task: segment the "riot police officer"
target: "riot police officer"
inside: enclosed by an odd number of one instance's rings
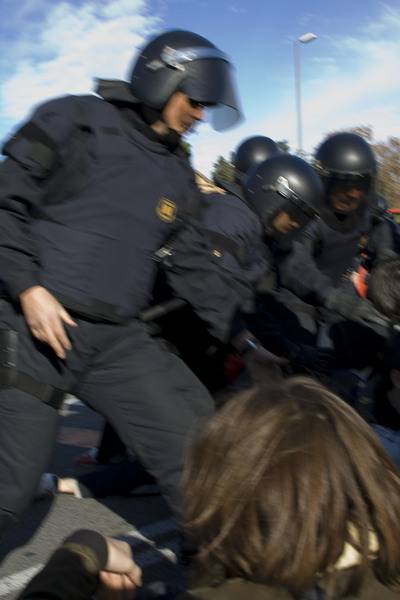
[[[152,340],[136,316],[149,303],[156,266],[153,256],[178,227],[190,229],[198,204],[192,171],[180,144],[181,137],[210,108],[215,129],[223,129],[235,123],[240,116],[228,57],[205,38],[187,31],[171,31],[156,37],[145,46],[134,64],[129,82],[101,81],[96,95],[61,97],[39,106],[29,121],[18,130],[3,149],[7,158],[0,166],[0,271],[5,297],[0,316],[1,369],[0,412],[0,530],[4,529],[28,506],[40,475],[49,461],[57,430],[57,410],[66,392],[72,392],[107,418],[125,443],[155,477],[172,508],[180,513],[180,479],[184,448],[193,429],[212,413],[212,403],[207,391],[179,359]]]
[[[235,280],[249,286],[251,289],[269,267],[267,260],[264,242],[263,229],[259,214],[252,205],[248,203],[244,195],[245,185],[250,173],[262,163],[275,156],[281,155],[278,145],[271,138],[259,135],[247,138],[238,145],[234,152],[233,165],[234,182],[218,179],[217,183],[226,193],[214,193],[203,195],[203,205],[201,219],[204,235],[213,247],[213,253],[218,259],[218,263]]]
[[[206,206],[202,219],[204,236],[209,246],[216,278],[225,282],[227,289],[231,288],[238,300],[236,304],[229,304],[225,295],[219,294],[219,301],[214,304],[220,308],[214,313],[210,331],[218,334],[222,314],[232,322],[230,341],[240,352],[253,351],[252,355],[265,356],[265,362],[277,359],[266,351],[257,340],[259,330],[252,325],[250,332],[245,314],[252,313],[256,289],[261,279],[271,280],[267,292],[273,291],[276,284],[276,247],[286,254],[295,233],[301,231],[316,215],[317,208],[322,200],[322,184],[312,168],[300,158],[286,154],[276,154],[258,165],[254,165],[246,182],[240,188],[238,181],[243,181],[242,176],[236,178],[235,186],[224,182],[225,189],[230,190],[230,195],[213,194]],[[200,289],[199,262],[188,259],[183,244],[174,249],[166,265],[166,270],[168,281],[181,298],[185,298],[200,317],[210,325],[210,321],[204,313],[206,290]],[[241,308],[240,316],[235,312],[239,304]],[[261,342],[267,341],[267,335],[262,335]]]
[[[226,385],[223,365],[228,348],[227,343],[233,334],[230,325],[238,306],[244,304],[252,298],[254,286],[264,272],[269,269],[263,241],[262,228],[259,218],[244,200],[242,186],[247,172],[263,161],[280,152],[277,144],[266,136],[253,136],[240,143],[234,153],[234,182],[218,179],[219,192],[201,193],[199,225],[202,237],[209,250],[209,261],[196,260],[193,251],[187,259],[186,245],[191,243],[190,239],[173,240],[175,257],[171,260],[170,251],[166,250],[165,272],[170,288],[166,287],[162,272],[157,281],[154,297],[159,301],[170,297],[171,293],[187,300],[188,304],[178,312],[170,313],[158,321],[162,336],[172,343],[186,362],[212,392]],[[221,294],[221,284],[212,285],[210,277],[214,277],[225,286],[227,293]],[[212,303],[213,311],[209,310],[211,296],[215,288],[218,295]],[[180,272],[176,262],[184,260],[188,262]],[[203,285],[206,277],[210,285]]]
[[[245,185],[245,198],[257,213],[263,225],[264,233],[264,243],[267,248],[271,267],[269,274],[258,283],[255,307],[253,311],[246,315],[246,322],[252,333],[261,341],[264,346],[275,354],[285,357],[296,366],[307,367],[310,363],[322,365],[330,358],[324,351],[316,350],[307,330],[302,326],[294,312],[285,303],[281,297],[280,274],[280,267],[292,250],[293,245],[301,236],[305,228],[317,219],[323,200],[323,189],[320,179],[311,167],[304,161],[297,157],[289,155],[280,155],[270,159],[254,170]]]
[[[319,343],[331,344],[333,335],[338,357],[350,366],[366,364],[375,350],[373,346],[379,342],[379,338],[371,342],[370,333],[363,325],[365,320],[384,324],[370,304],[358,296],[351,280],[352,272],[357,271],[362,253],[373,236],[377,239],[375,261],[385,258],[393,251],[393,237],[385,223],[379,220],[379,230],[376,229],[375,206],[376,202],[375,187],[377,164],[372,148],[364,139],[353,133],[337,133],[324,140],[315,153],[315,166],[323,181],[325,190],[325,199],[320,212],[321,218],[310,225],[302,241],[294,244],[294,250],[282,270],[282,280],[285,286],[295,294],[288,298],[301,321]],[[342,326],[332,328],[329,324],[343,322],[343,320],[359,321],[360,325],[352,325],[344,330]],[[325,335],[327,328],[320,325],[324,322],[328,324],[329,336]],[[350,344],[351,338],[357,342],[356,346]]]

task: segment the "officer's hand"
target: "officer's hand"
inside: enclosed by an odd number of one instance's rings
[[[353,316],[354,319],[361,320],[367,323],[378,325],[382,327],[389,327],[390,321],[383,314],[379,312],[369,300],[365,299],[359,304]]]
[[[278,356],[267,350],[258,343],[256,348],[247,352],[243,356],[244,361],[247,369],[254,384],[256,384],[278,379],[282,376],[282,372],[281,367],[287,365],[289,361],[285,358]]]
[[[105,538],[107,543],[108,555],[107,563],[104,570],[100,574],[101,587],[96,597],[100,600],[127,600],[134,597],[136,588],[142,585],[142,573],[140,567],[133,561],[131,547],[125,542],[109,538]]]
[[[20,296],[21,306],[27,323],[33,336],[40,341],[51,346],[58,357],[62,359],[66,357],[65,351],[71,349],[71,343],[65,331],[63,323],[76,327],[77,325],[68,313],[55,297],[51,294],[42,286],[34,286],[24,291]]]
[[[311,371],[315,371],[321,373],[329,373],[335,366],[335,356],[334,351],[328,348],[320,348],[305,344],[301,344],[295,345],[294,343],[290,353],[290,361],[294,366]]]
[[[351,317],[358,306],[363,300],[359,297],[352,281],[346,280],[337,288],[331,291],[325,303],[325,307],[329,310],[337,313],[346,318]]]
[[[285,357],[279,356],[269,351],[264,347],[257,343],[257,347],[253,350],[249,351],[245,356],[246,361],[248,357],[253,362],[261,366],[266,365],[275,364],[279,366],[285,366],[289,364],[289,360]]]

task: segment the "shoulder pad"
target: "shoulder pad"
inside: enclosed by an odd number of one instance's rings
[[[52,100],[41,105],[35,110],[29,120],[19,128],[5,144],[3,148],[3,154],[15,160],[33,172],[36,176],[45,177],[52,169],[58,161],[60,152],[64,142],[69,138],[76,125],[77,100],[73,95]]]
[[[233,182],[225,181],[227,180],[218,179],[217,181],[217,185],[225,191],[239,198],[244,201],[243,193],[240,187],[237,183]]]

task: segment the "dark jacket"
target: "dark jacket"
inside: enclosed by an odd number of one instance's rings
[[[0,273],[6,293],[15,300],[21,292],[34,285],[43,285],[69,309],[93,318],[117,321],[136,316],[139,310],[148,304],[156,269],[154,254],[179,226],[188,222],[198,200],[192,170],[180,145],[171,146],[158,137],[141,119],[134,100],[123,81],[105,89],[103,98],[93,95],[79,97],[67,96],[43,104],[5,146],[6,159],[0,166]]]
[[[245,309],[252,301],[257,281],[269,268],[268,256],[263,240],[261,222],[240,197],[230,194],[217,194],[203,195],[199,220],[203,245],[194,244],[192,232],[185,230],[180,230],[166,250],[164,263],[167,280],[176,295],[186,300],[194,309],[197,315],[208,323],[211,334],[225,343],[232,332],[229,326],[239,309]],[[204,261],[204,250],[208,254],[209,260]],[[213,310],[208,310],[211,305]]]
[[[326,211],[321,218],[311,223],[306,230],[301,241],[294,242],[292,253],[282,265],[280,269],[281,281],[284,286],[306,302],[318,306],[325,306],[334,289],[338,287],[348,273],[358,269],[361,254],[365,246],[369,243],[374,252],[376,260],[381,260],[394,254],[393,239],[387,223],[384,222],[373,228],[373,216],[366,209],[363,213],[349,216],[342,222]]]
[[[20,595],[18,600],[41,600],[45,598],[49,600],[89,600],[97,590],[99,581],[98,576],[106,561],[99,551],[99,540],[93,539],[93,532],[83,540],[80,536],[81,532],[76,533],[65,542],[52,556],[42,571],[35,576]],[[236,578],[227,580],[216,586],[206,586],[192,588],[186,593],[179,596],[177,600],[324,600],[323,593],[308,593],[297,599],[283,588],[262,585]],[[391,591],[378,582],[371,573],[368,577],[359,596],[359,600],[399,600],[400,592]],[[337,576],[345,581],[348,574],[345,568]],[[145,589],[139,598],[146,599]],[[348,600],[355,600],[355,596],[347,596]]]
[[[28,584],[19,596],[19,600],[42,600],[46,598],[50,600],[88,600],[94,596],[99,584],[99,573],[105,567],[107,560],[107,547],[103,536],[92,530],[79,530],[67,538],[63,543],[53,554],[44,567]]]
[[[230,579],[215,587],[204,587],[191,590],[179,600],[291,600],[324,600],[324,593],[312,592],[303,595],[297,598],[283,588],[262,585],[241,579]],[[400,597],[400,592],[395,592],[385,587],[376,580],[371,573],[366,581],[357,600],[398,600]],[[356,596],[345,596],[349,600],[356,600]],[[338,576],[345,579],[347,573],[343,572]]]
[[[263,240],[263,230],[261,221],[241,197],[230,193],[223,194],[217,193],[211,193],[202,197],[202,206],[200,219],[204,228],[203,232],[211,245],[213,254],[220,266],[221,270],[234,279],[248,285],[252,290],[262,275],[269,269],[266,246]]]

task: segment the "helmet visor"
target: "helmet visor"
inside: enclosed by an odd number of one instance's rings
[[[238,123],[242,118],[238,96],[236,91],[232,67],[226,60],[215,58],[207,58],[199,60],[194,60],[185,64],[185,76],[179,89],[183,92],[191,99],[206,106],[210,121],[212,126],[215,130],[220,131],[227,129]]]
[[[301,230],[312,220],[318,215],[317,211],[297,195],[295,191],[291,189],[288,180],[283,177],[279,177],[274,185],[264,185],[262,188],[265,193],[270,194],[275,194],[275,210],[270,212],[267,217],[265,224],[269,230],[274,229],[274,223],[278,215],[286,215],[287,226],[289,231],[291,226],[295,226],[295,229]],[[279,233],[287,233],[283,231]]]
[[[291,199],[283,208],[282,210],[287,212],[291,220],[297,223],[299,230],[303,229],[310,221],[317,217],[317,213],[311,207],[304,202],[300,200],[300,203],[295,199]]]
[[[295,191],[291,189],[288,180],[284,177],[280,175],[274,185],[264,185],[262,189],[265,191],[274,191],[288,201],[285,204],[286,207],[290,207],[291,212],[294,214],[298,214],[302,213],[310,219],[315,218],[318,214],[316,210],[299,197],[299,196]]]

